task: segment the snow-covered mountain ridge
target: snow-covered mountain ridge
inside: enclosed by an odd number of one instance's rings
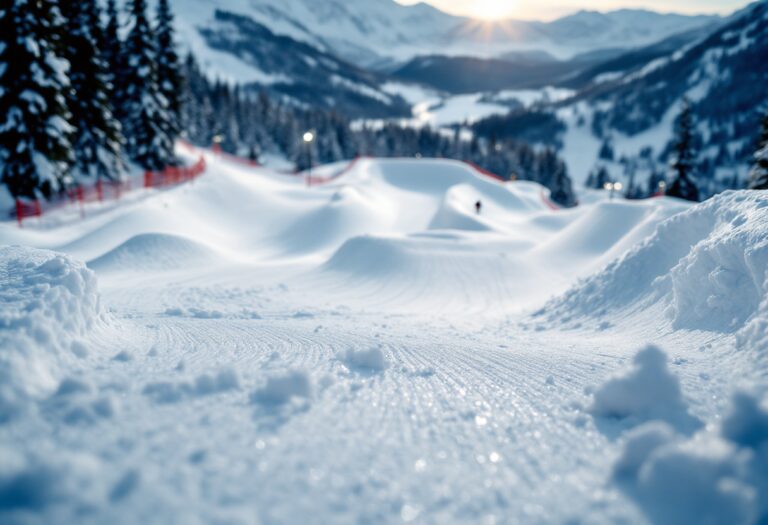
[[[184,39],[195,38],[188,32],[208,27],[213,21],[216,10],[236,13],[266,26],[276,34],[290,37],[364,66],[408,61],[418,55],[439,54],[493,57],[512,51],[546,51],[560,58],[569,58],[575,54],[609,48],[631,48],[649,44],[674,34],[713,22],[718,17],[665,14],[639,10],[622,10],[603,13],[584,11],[550,22],[507,20],[496,22],[480,21],[449,15],[425,4],[403,6],[391,0],[368,0],[364,2],[343,2],[339,0],[247,0],[179,0],[175,3],[178,19],[185,28]]]

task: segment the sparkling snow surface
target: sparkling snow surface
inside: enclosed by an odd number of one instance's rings
[[[576,210],[551,211],[542,188],[532,183],[498,184],[453,161],[361,160],[351,172],[329,184],[306,189],[299,178],[233,165],[209,156],[209,172],[195,183],[162,191],[141,191],[117,206],[88,205],[85,221],[72,212],[28,221],[21,231],[11,222],[0,223],[0,245],[0,262],[0,523],[132,523],[758,523],[768,517],[768,409],[764,403],[768,373],[768,194],[732,192],[695,207],[670,199],[608,202],[599,192]]]

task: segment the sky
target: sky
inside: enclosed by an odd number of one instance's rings
[[[583,9],[603,11],[624,8],[642,8],[665,12],[676,12],[694,14],[707,13],[728,14],[750,3],[750,0],[423,0],[449,13],[488,19],[511,18],[549,20]],[[395,0],[403,4],[414,4],[420,0]]]

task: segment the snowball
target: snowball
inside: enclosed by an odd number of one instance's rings
[[[655,419],[662,420],[681,430],[691,430],[700,426],[700,422],[688,413],[686,403],[683,398],[678,379],[668,370],[666,354],[655,346],[649,346],[637,353],[634,359],[634,367],[622,374],[609,380],[596,391],[590,411],[594,416],[627,420],[634,424]]]

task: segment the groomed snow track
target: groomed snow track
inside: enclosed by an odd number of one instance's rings
[[[24,326],[24,343],[0,354],[0,378],[25,367],[38,375],[15,374],[13,390],[3,390],[0,430],[0,522],[5,523],[483,523],[669,523],[710,501],[720,501],[718,518],[733,523],[757,523],[766,510],[756,495],[766,486],[758,471],[762,406],[749,404],[765,394],[765,277],[764,258],[768,196],[733,192],[696,208],[667,198],[641,202],[608,201],[596,195],[577,209],[553,211],[542,199],[542,187],[532,183],[497,183],[459,162],[361,159],[342,176],[308,189],[303,180],[207,155],[208,173],[195,182],[102,209],[85,219],[65,217],[21,230],[10,224],[0,225],[0,242],[28,247],[0,248],[0,260],[16,260],[13,277],[0,271],[0,341],[13,341],[15,327]],[[709,329],[700,319],[673,315],[707,278],[712,291],[725,281],[724,268],[749,273],[756,299],[738,311],[738,322]],[[660,264],[656,252],[673,253],[671,281],[614,293],[627,268]],[[687,489],[673,509],[647,479],[663,471]],[[34,313],[45,296],[59,299],[50,324]],[[659,381],[669,387],[644,403],[636,398]],[[664,247],[677,239],[689,239],[688,249]],[[661,347],[635,356],[650,341]],[[591,311],[602,297],[604,312]],[[676,468],[680,456],[691,469]],[[605,404],[612,391],[622,395]]]

